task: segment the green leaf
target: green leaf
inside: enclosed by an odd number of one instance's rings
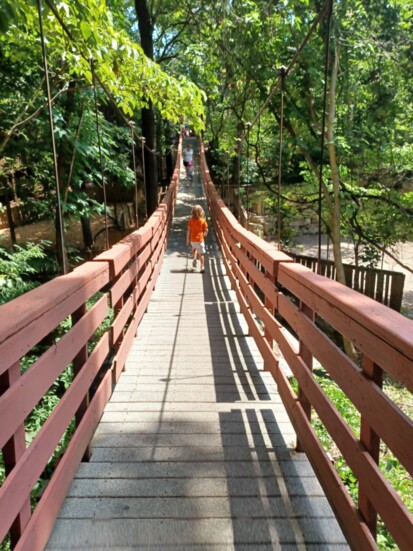
[[[84,39],[87,41],[91,35],[92,34],[92,30],[90,24],[86,21],[83,20],[80,24],[80,28]]]

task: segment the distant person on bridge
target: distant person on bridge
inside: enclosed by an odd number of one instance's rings
[[[192,265],[195,270],[197,266],[197,256],[199,253],[200,263],[200,273],[205,273],[204,265],[205,245],[204,240],[208,233],[208,225],[205,218],[205,214],[203,208],[199,205],[195,205],[192,210],[192,215],[188,223],[186,238],[186,244],[192,246],[192,259],[193,257]]]
[[[183,152],[183,163],[186,170],[186,176],[191,180],[192,180],[193,174],[193,150],[189,142]]]

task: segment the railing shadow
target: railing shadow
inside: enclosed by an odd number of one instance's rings
[[[220,261],[218,256],[208,258],[208,277],[204,279],[205,310],[206,310],[208,330],[210,334],[210,342],[213,343],[212,360],[217,401],[221,402],[236,401],[244,398],[251,401],[262,400],[270,400],[270,396],[262,379],[263,363],[260,355],[251,337],[249,337],[247,324],[240,318],[238,305],[234,300],[234,292],[228,289],[228,284],[222,263]],[[212,327],[218,328],[219,336],[210,332]],[[225,377],[225,385],[222,384],[222,377]]]
[[[229,502],[233,522],[234,546],[237,550],[245,549],[245,545],[272,545],[300,550],[308,549],[308,545],[342,544],[344,549],[346,544],[323,491],[311,467],[303,454],[294,454],[288,442],[291,436],[279,423],[272,409],[247,409],[235,409],[220,413],[220,420],[223,443]],[[232,434],[227,431],[230,425],[236,427],[236,433]]]

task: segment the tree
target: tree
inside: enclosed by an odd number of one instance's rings
[[[110,107],[113,128],[117,127],[118,136],[120,123],[129,129],[128,122],[149,105],[155,105],[159,114],[167,120],[178,122],[183,114],[191,118],[198,129],[203,127],[202,117],[203,109],[201,93],[196,86],[184,78],[176,78],[163,72],[158,65],[144,55],[142,50],[124,29],[125,20],[117,21],[104,1],[97,0],[62,2],[57,6],[45,0],[44,23],[52,88],[55,131],[59,148],[58,162],[62,196],[78,204],[85,203],[84,183],[89,179],[95,182],[101,180],[98,168],[88,156],[97,144],[90,131],[86,137],[83,127],[93,109],[90,93],[93,79],[90,62],[93,57],[99,95]],[[2,10],[7,16],[6,31],[0,38],[1,50],[0,65],[7,77],[5,85],[0,92],[5,114],[1,121],[0,165],[10,173],[8,166],[17,166],[14,160],[17,155],[22,155],[27,178],[31,183],[31,193],[41,181],[46,196],[51,199],[54,194],[51,182],[53,177],[44,94],[44,81],[39,70],[41,54],[38,42],[39,31],[36,6],[18,0],[12,4],[8,0]],[[114,170],[112,156],[120,152],[114,138],[103,144],[103,152],[106,157],[106,173],[120,174],[120,169]],[[123,182],[134,182],[127,170],[127,162]],[[35,137],[37,149],[31,148],[26,139]],[[84,219],[84,210],[78,214]],[[64,201],[64,209],[70,205]],[[75,195],[80,200],[73,201]]]
[[[146,140],[146,145],[144,150],[146,173],[146,193],[147,215],[150,216],[156,209],[158,205],[158,193],[157,189],[158,183],[158,174],[156,152],[156,121],[153,103],[149,102],[148,106],[142,109],[141,116],[142,135]],[[146,0],[135,0],[136,11],[139,27],[141,45],[144,53],[150,59],[154,60],[153,33],[153,16],[151,16]]]

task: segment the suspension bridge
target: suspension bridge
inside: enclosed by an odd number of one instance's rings
[[[315,273],[241,227],[220,198],[212,183],[201,144],[200,168],[191,187],[184,182],[179,149],[175,171],[165,198],[146,224],[95,259],[1,307],[0,324],[0,442],[7,474],[0,491],[0,539],[10,537],[12,547],[19,550],[64,549],[213,549],[225,550],[268,549],[376,549],[377,518],[381,519],[401,549],[411,549],[413,530],[411,513],[379,468],[380,442],[384,442],[411,475],[413,471],[413,422],[381,389],[384,373],[413,390],[412,321],[375,301]],[[195,203],[204,204],[211,223],[205,275],[193,269],[185,243],[186,222]],[[25,441],[24,420],[70,363],[76,375],[55,409],[28,446]],[[360,432],[355,435],[311,373],[317,360],[359,410]],[[357,501],[349,494],[311,425],[314,416],[322,422],[357,480]],[[31,505],[30,494],[70,424],[76,425],[72,437],[35,506]],[[352,342],[360,354],[361,364],[354,364],[314,322],[319,316]],[[19,362],[40,342],[49,342],[46,351],[22,374]],[[70,315],[73,327],[54,343],[46,338]],[[292,374],[299,389],[291,387]]]

